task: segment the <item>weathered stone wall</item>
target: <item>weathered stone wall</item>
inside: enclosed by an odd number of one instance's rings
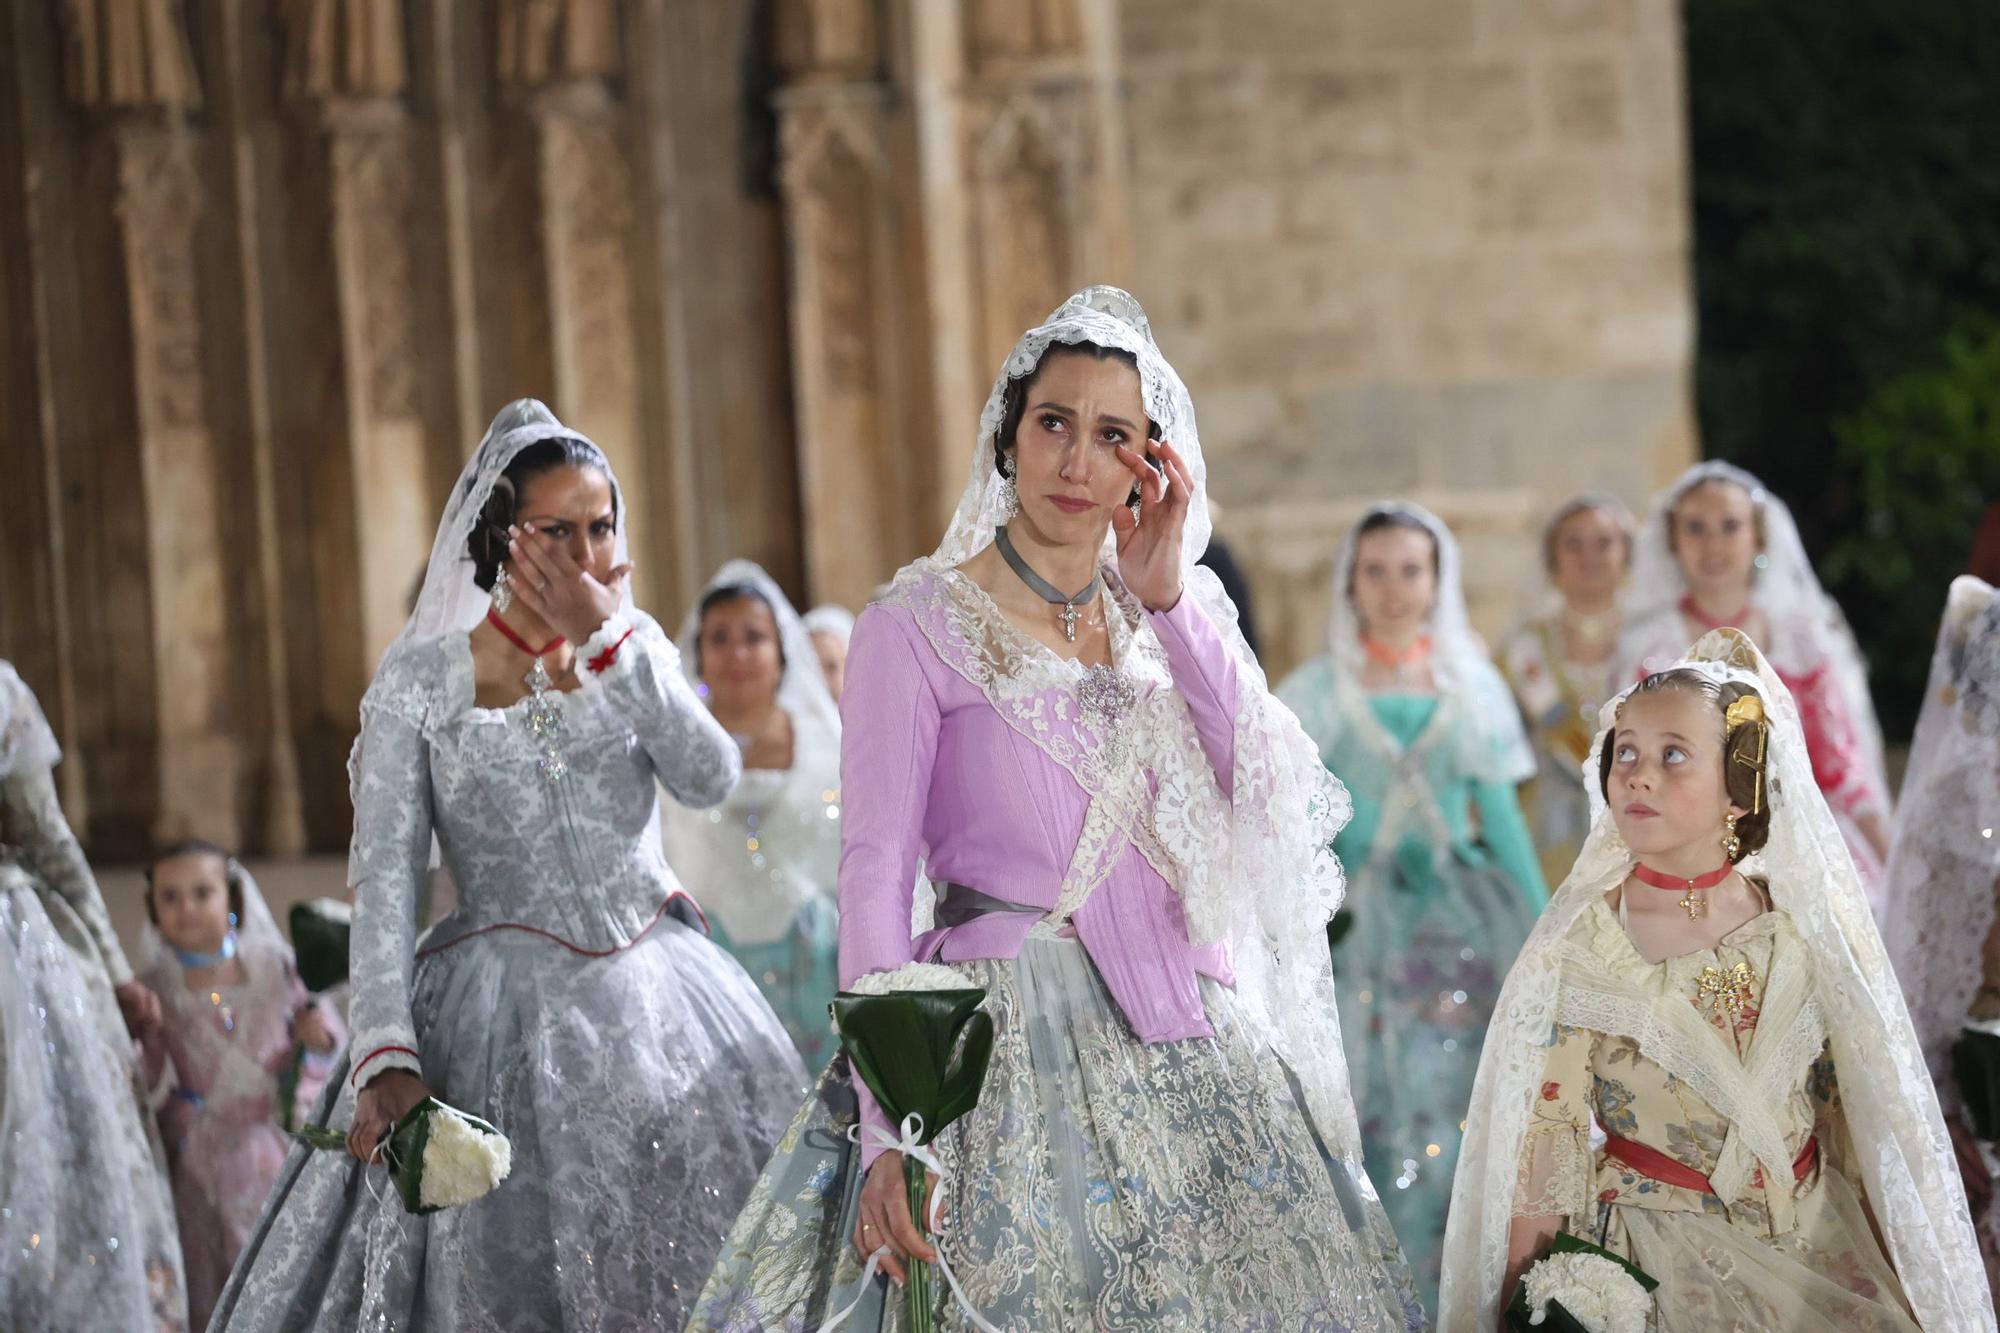
[[[1511,616],[1542,513],[1578,488],[1609,488],[1635,503],[1694,454],[1688,383],[1692,319],[1678,10],[1663,0],[1126,0],[1121,9],[1139,292],[1195,399],[1226,533],[1250,562],[1271,667],[1284,670],[1316,647],[1324,625],[1329,563],[1344,527],[1370,498],[1396,494],[1431,505],[1463,534],[1475,617],[1492,634]]]

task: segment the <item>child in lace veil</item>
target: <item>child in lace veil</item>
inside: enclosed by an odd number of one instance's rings
[[[222,847],[198,839],[167,847],[148,868],[140,974],[161,999],[162,1024],[144,1043],[149,1084],[157,1084],[170,1066],[173,1085],[159,1111],[171,1169],[194,1327],[205,1327],[237,1257],[247,1243],[291,1145],[285,1129],[308,1117],[328,1079],[344,1029],[333,1006],[310,998],[300,980],[291,948],[280,932],[251,874]]]
[[[1595,817],[1589,842],[1507,979],[1481,1061],[1448,1226],[1440,1327],[1492,1329],[1505,1295],[1560,1228],[1614,1251],[1658,1279],[1653,1327],[1663,1333],[1721,1328],[1992,1329],[1995,1325],[1955,1164],[1920,1047],[1840,833],[1814,781],[1795,704],[1770,664],[1740,632],[1722,629],[1606,705],[1587,774]]]

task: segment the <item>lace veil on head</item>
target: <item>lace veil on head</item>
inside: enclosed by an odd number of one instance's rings
[[[491,594],[477,586],[468,544],[492,490],[515,459],[527,448],[546,441],[568,439],[580,441],[591,451],[612,485],[616,528],[614,566],[628,560],[625,496],[609,463],[595,443],[563,424],[541,401],[523,397],[501,408],[455,483],[435,537],[425,576],[413,613],[390,650],[472,630],[486,614]]]
[[[1729,463],[1711,460],[1692,466],[1656,499],[1634,542],[1625,623],[1639,627],[1675,609],[1688,588],[1673,550],[1670,530],[1673,512],[1683,498],[1700,486],[1720,482],[1745,490],[1756,509],[1763,545],[1753,575],[1753,598],[1771,624],[1770,656],[1787,674],[1802,674],[1820,663],[1833,645],[1825,629],[1829,602],[1804,547],[1790,509],[1754,475]]]
[[[272,963],[288,968],[295,966],[292,948],[276,922],[252,874],[233,856],[224,856],[226,884],[241,901],[234,928],[238,938],[238,955],[251,967]],[[177,952],[150,918],[142,928],[137,970],[141,976],[162,968],[177,979],[182,972]]]
[[[1706,634],[1679,664],[1717,681],[1746,683],[1762,697],[1769,725],[1766,783],[1771,818],[1766,846],[1743,861],[1742,870],[1767,880],[1775,907],[1788,913],[1813,961],[1816,999],[1829,1035],[1865,1191],[1920,1324],[1928,1328],[1993,1328],[1993,1312],[1957,1169],[1927,1068],[1890,962],[1833,815],[1814,780],[1796,705],[1774,668],[1745,636],[1727,628]],[[1447,1231],[1440,1327],[1493,1327],[1504,1274],[1522,1150],[1552,1031],[1564,1012],[1570,929],[1582,913],[1625,879],[1633,862],[1598,786],[1597,757],[1631,687],[1602,706],[1598,736],[1583,766],[1593,826],[1578,860],[1510,971],[1486,1037],[1458,1167]]]
[[[1407,501],[1387,500],[1372,503],[1346,535],[1336,560],[1327,638],[1336,703],[1324,716],[1328,727],[1340,727],[1356,708],[1365,707],[1363,627],[1351,593],[1361,530],[1371,519],[1388,515],[1420,527],[1432,538],[1437,554],[1436,594],[1428,622],[1434,680],[1438,693],[1466,701],[1463,754],[1467,771],[1485,780],[1519,782],[1534,774],[1536,762],[1516,707],[1488,657],[1486,643],[1472,626],[1463,591],[1461,548],[1447,525],[1429,510]],[[1318,737],[1321,747],[1330,750],[1335,738],[1328,733]]]
[[[813,608],[801,618],[805,628],[809,634],[825,633],[831,635],[844,645],[849,642],[855,623],[855,615],[844,607],[829,603]]]
[[[1952,584],[1900,795],[1895,838],[1887,872],[1885,938],[1932,1072],[1948,1105],[1957,1105],[1958,1093],[1948,1055],[1984,979],[1984,945],[1995,923],[1995,893],[2000,887],[2000,594],[1977,578],[1962,576]]]
[[[748,588],[768,604],[776,623],[784,664],[776,700],[797,726],[810,727],[822,734],[838,736],[839,714],[810,641],[809,630],[781,589],[763,568],[750,560],[737,558],[726,562],[704,587],[681,624],[676,640],[682,663],[690,683],[700,684],[698,644],[702,604],[712,593],[725,588]]]
[[[1778,670],[1795,681],[1827,667],[1859,739],[1873,789],[1886,794],[1885,745],[1869,691],[1866,664],[1843,613],[1821,585],[1788,506],[1748,471],[1713,459],[1691,467],[1659,497],[1635,541],[1623,631],[1614,661],[1624,680],[1644,665],[1649,643],[1657,643],[1662,621],[1674,616],[1687,587],[1670,542],[1670,518],[1681,499],[1698,486],[1718,482],[1736,486],[1751,495],[1763,540],[1752,582],[1752,599],[1769,626],[1763,648]]]

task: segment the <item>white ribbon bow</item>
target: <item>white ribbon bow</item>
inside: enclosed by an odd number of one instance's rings
[[[970,1302],[946,1258],[942,1241],[938,1236],[938,1212],[942,1199],[941,1185],[946,1172],[941,1160],[930,1149],[919,1142],[923,1127],[922,1117],[913,1112],[902,1121],[900,1138],[877,1126],[867,1126],[867,1133],[884,1149],[897,1151],[919,1162],[938,1177],[937,1184],[932,1187],[924,1227],[936,1252],[935,1268],[945,1279],[952,1295],[968,1321],[982,1333],[1001,1333]],[[869,1255],[859,1281],[859,1292],[852,1302],[820,1325],[817,1333],[832,1333],[852,1315],[866,1297],[883,1258],[890,1253],[889,1245],[879,1246]],[[858,1124],[849,1131],[850,1141],[859,1142],[862,1127]]]

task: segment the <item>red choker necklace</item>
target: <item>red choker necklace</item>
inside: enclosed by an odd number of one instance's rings
[[[1432,640],[1428,635],[1420,636],[1404,650],[1396,651],[1363,634],[1362,643],[1368,658],[1381,665],[1394,668],[1404,667],[1424,659],[1431,652]]]
[[[1716,870],[1697,877],[1670,876],[1651,869],[1641,862],[1634,865],[1632,875],[1642,883],[1659,889],[1680,892],[1684,895],[1678,902],[1691,921],[1699,919],[1707,913],[1706,899],[1696,895],[1723,883],[1736,868],[1732,862],[1725,860],[1724,864]]]
[[[522,652],[533,658],[540,658],[565,642],[564,636],[558,635],[540,649],[534,648],[500,618],[498,611],[490,608],[486,619],[505,639]]]
[[[1741,623],[1748,615],[1750,608],[1747,603],[1731,617],[1719,619],[1710,616],[1701,609],[1691,594],[1684,594],[1679,603],[1679,609],[1684,616],[1708,630],[1727,628],[1740,628]]]

